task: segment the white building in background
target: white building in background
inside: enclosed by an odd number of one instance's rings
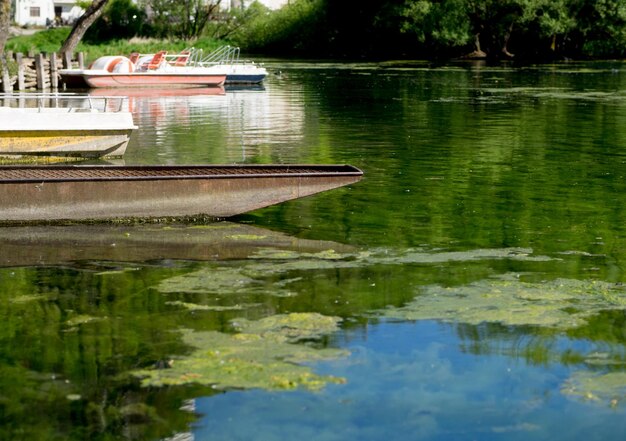
[[[76,0],[15,0],[15,22],[21,26],[29,25],[34,26],[46,26],[56,23],[71,24],[85,11],[76,4]],[[222,0],[222,4],[226,10],[248,6],[255,0]],[[273,10],[279,9],[289,3],[290,0],[256,0],[260,3]]]
[[[282,8],[284,6],[289,3],[289,0],[258,0],[259,2],[260,3],[264,5],[270,9],[274,10]]]
[[[21,26],[29,25],[36,26],[46,26],[55,23],[71,23],[77,19],[85,11],[76,4],[76,0],[15,0],[15,22]]]
[[[288,4],[290,0],[256,0],[265,6],[270,9],[274,10],[279,9]],[[228,0],[226,1],[222,0],[222,3],[226,3],[226,10],[238,8],[242,9],[242,5],[245,7],[249,6],[254,0]]]

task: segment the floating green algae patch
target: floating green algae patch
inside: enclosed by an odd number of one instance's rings
[[[281,250],[269,248],[264,248],[259,250],[250,257],[254,259],[283,260],[301,259],[303,258],[329,260],[337,260],[362,256],[363,253],[356,254],[348,253],[339,253],[332,249],[330,249],[314,253],[304,253],[291,250]]]
[[[261,294],[282,297],[287,297],[293,294],[290,290],[286,289],[287,281],[276,282],[267,280],[270,276],[296,270],[317,270],[341,267],[351,267],[355,266],[354,262],[336,262],[341,259],[353,259],[353,254],[342,255],[332,250],[315,253],[301,253],[288,250],[263,249],[259,254],[237,266],[223,265],[211,265],[194,272],[177,276],[161,281],[156,289],[163,293],[176,293],[180,292],[227,295],[238,294]]]
[[[213,294],[223,296],[242,294],[249,295],[262,294],[277,297],[287,297],[293,294],[284,285],[270,284],[265,280],[267,274],[248,274],[245,267],[222,267],[210,266],[191,273],[177,276],[162,281],[156,286],[157,290],[163,293],[177,293],[181,292],[190,293]]]
[[[299,341],[317,339],[338,330],[338,325],[339,321],[337,317],[326,316],[316,313],[293,313],[289,314],[283,314],[267,317],[263,319],[255,321],[244,319],[238,319],[233,322],[233,326],[240,332],[248,334],[255,334],[270,338],[277,341],[282,341],[295,343]]]
[[[376,249],[351,253],[339,253],[332,249],[311,253],[269,248],[262,248],[251,255],[249,259],[227,264],[206,266],[195,272],[176,276],[160,282],[155,288],[162,293],[195,293],[223,295],[240,294],[261,294],[282,297],[293,296],[292,292],[285,287],[289,282],[284,280],[276,281],[274,276],[283,275],[292,271],[312,271],[333,270],[347,268],[365,268],[376,265],[435,264],[449,262],[465,262],[485,260],[509,260],[533,262],[543,262],[555,259],[549,257],[532,255],[532,250],[523,248],[481,249],[462,251],[432,251],[415,248],[399,250],[385,249]],[[291,281],[299,280],[293,277]]]
[[[578,91],[562,88],[536,87],[507,87],[497,88],[482,88],[481,92],[497,96],[504,95],[510,95],[525,96],[533,98],[543,98],[565,100],[563,99],[580,100],[603,101],[611,101],[624,100],[626,95],[612,92],[586,91]]]
[[[574,373],[562,386],[561,391],[564,395],[590,402],[601,404],[606,404],[614,407],[626,400],[626,372],[621,372],[597,373],[586,371],[579,371]]]
[[[263,275],[284,273],[290,271],[302,271],[347,268],[361,268],[376,265],[435,264],[449,262],[464,262],[486,260],[510,260],[536,262],[544,262],[556,259],[544,256],[534,256],[531,249],[522,248],[478,249],[462,251],[435,251],[418,248],[400,249],[375,249],[351,253],[338,253],[333,250],[328,250],[315,253],[299,253],[290,251],[266,249],[258,250],[250,259],[259,261],[247,263],[244,268],[244,273],[251,277],[259,277]]]
[[[182,385],[192,383],[211,386],[218,389],[242,388],[246,389],[255,388],[270,390],[285,390],[301,388],[311,390],[318,390],[330,383],[345,383],[344,379],[331,376],[323,376],[313,373],[310,367],[302,364],[317,361],[335,359],[349,354],[343,350],[325,348],[317,349],[299,342],[318,338],[325,334],[336,330],[340,321],[338,317],[329,317],[314,313],[298,313],[270,317],[254,322],[242,319],[235,322],[235,327],[243,332],[228,334],[214,331],[204,332],[183,331],[183,339],[186,344],[196,348],[189,356],[174,360],[170,369],[147,369],[134,371],[133,375],[142,378],[141,382],[143,386]]]
[[[261,235],[244,234],[240,234],[238,235],[232,235],[224,237],[227,239],[238,240],[262,240],[267,238],[267,236]]]
[[[497,322],[506,325],[531,325],[565,329],[577,327],[586,324],[586,319],[604,310],[615,309],[626,309],[626,292],[623,287],[600,281],[585,281],[562,279],[541,283],[522,282],[516,275],[509,274],[496,278],[483,280],[466,286],[454,287],[428,286],[421,289],[420,295],[407,305],[397,308],[391,308],[381,311],[381,315],[388,318],[408,320],[418,320],[429,319],[476,324],[484,322]]]
[[[101,317],[96,317],[84,314],[80,314],[73,317],[66,321],[65,324],[70,327],[78,326],[84,324],[85,324],[96,321],[103,320]]]
[[[44,295],[36,294],[33,294],[29,295],[21,295],[14,297],[9,300],[11,303],[20,304],[38,301],[43,300],[47,300],[48,298]]]
[[[178,306],[186,309],[190,311],[219,311],[238,310],[242,310],[246,306],[251,306],[249,305],[238,305],[228,306],[210,305],[206,305],[194,303],[178,301],[169,301],[164,303],[169,305]]]
[[[434,263],[461,261],[492,260],[499,260],[504,259],[530,261],[546,261],[555,259],[544,256],[532,256],[534,250],[527,248],[513,248],[479,249],[455,251],[430,250],[419,248],[396,249],[378,248],[351,253],[339,253],[331,249],[313,253],[301,253],[289,250],[276,250],[268,248],[259,250],[250,257],[254,259],[279,260],[302,260],[310,262],[329,261],[330,264],[342,264],[337,261],[344,261],[346,266],[356,267],[377,264]]]

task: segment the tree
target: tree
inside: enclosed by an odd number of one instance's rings
[[[81,15],[74,25],[69,35],[63,44],[60,51],[62,53],[73,53],[87,30],[100,16],[109,0],[93,0],[93,1],[82,16]],[[1,1],[7,1],[5,0],[0,0]]]
[[[0,54],[4,54],[4,49],[9,33],[9,26],[11,19],[11,0],[0,0]]]
[[[584,55],[610,57],[617,56],[622,57],[626,52],[626,5],[623,0],[600,0],[592,1],[588,0],[579,2],[577,13],[578,21],[576,28],[579,49]]]
[[[183,0],[181,5],[183,9],[181,27],[180,31],[183,38],[188,39],[200,36],[209,21],[217,10],[222,0],[207,1],[203,0]]]
[[[83,42],[88,43],[99,43],[115,39],[129,39],[135,36],[142,35],[145,31],[146,17],[146,13],[143,7],[138,6],[133,0],[110,0],[102,14],[92,25],[85,34],[83,38]]]
[[[472,40],[476,40],[476,51],[482,53],[478,36],[481,31],[472,29],[471,3],[466,0],[444,0],[440,1],[426,0],[406,0],[397,9],[401,24],[400,28],[403,33],[414,35],[419,43],[436,51],[446,48],[467,46]]]
[[[524,28],[527,44],[532,44],[533,40],[539,46],[535,48],[535,53],[556,53],[558,44],[557,41],[563,41],[578,25],[577,20],[580,16],[572,11],[572,5],[576,4],[576,0],[517,0],[522,3],[523,9],[520,23]]]
[[[563,39],[576,28],[576,20],[570,6],[578,0],[403,0],[397,8],[401,31],[416,38],[419,43],[439,51],[453,48],[474,50],[468,55],[473,57],[510,58],[515,55],[510,51],[512,37],[515,35],[513,46],[524,54],[534,56],[556,50],[557,38]],[[599,0],[599,5],[622,0]],[[620,14],[618,10],[612,16]],[[579,0],[583,3],[589,0]]]
[[[259,18],[265,18],[269,13],[269,9],[257,1],[255,1],[245,8],[241,4],[233,5],[228,13],[221,13],[219,20],[214,20],[208,24],[205,34],[214,39],[221,40],[231,38],[238,39],[245,42],[245,36],[250,30],[254,28],[255,20]]]
[[[184,39],[192,39],[200,36],[204,30],[207,24],[218,12],[222,0],[146,0],[145,4],[150,10],[154,29],[159,36],[164,37],[176,35]]]

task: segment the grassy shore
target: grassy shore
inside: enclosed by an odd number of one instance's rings
[[[144,38],[132,38],[128,40],[114,40],[101,44],[92,44],[80,43],[75,51],[85,53],[86,61],[90,62],[101,56],[110,55],[127,55],[132,52],[147,53],[153,53],[160,50],[166,50],[170,52],[177,52],[190,47],[194,47],[209,52],[228,42],[202,38],[193,41],[148,39]],[[7,41],[6,50],[16,52],[28,53],[29,51],[50,53],[58,51],[70,32],[70,28],[55,28],[42,30],[31,35],[22,35],[11,38]]]

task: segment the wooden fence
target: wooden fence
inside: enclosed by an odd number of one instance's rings
[[[27,54],[6,52],[6,54],[0,57],[0,72],[1,70],[0,82],[1,92],[8,93],[15,90],[19,91],[32,90],[57,90],[64,87],[60,80],[59,70],[63,68],[84,68],[84,53],[77,53],[75,58],[69,53],[61,55],[54,53],[31,53]]]

